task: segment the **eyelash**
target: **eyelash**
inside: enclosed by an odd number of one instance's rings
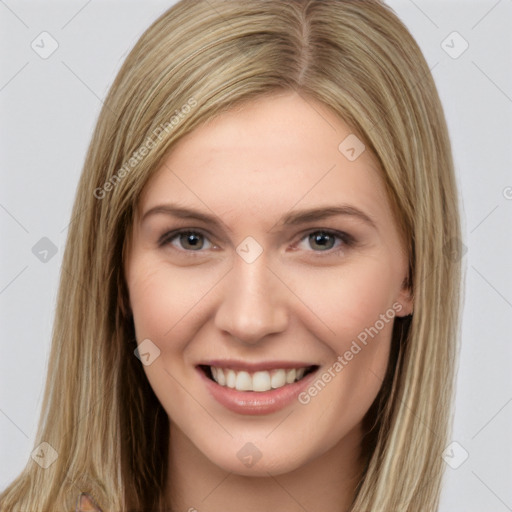
[[[345,232],[328,229],[315,229],[307,232],[300,238],[299,243],[301,242],[313,234],[319,234],[319,233],[337,238],[342,242],[341,246],[336,249],[329,249],[322,251],[308,251],[316,254],[316,256],[320,257],[338,254],[347,248],[349,248],[355,245],[356,241],[352,236]],[[199,235],[209,240],[207,235],[202,230],[194,229],[183,229],[175,231],[167,232],[161,236],[158,242],[158,246],[161,247],[168,245],[181,234],[190,234]],[[199,250],[194,251],[185,249],[179,249],[173,248],[179,251],[188,253],[194,257],[200,256],[203,251]]]

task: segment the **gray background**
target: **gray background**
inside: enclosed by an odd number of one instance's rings
[[[61,259],[74,195],[85,154],[102,101],[123,60],[140,35],[173,1],[110,1],[20,2],[0,0],[0,104],[1,108],[0,135],[0,237],[1,243],[0,280],[0,490],[20,472],[31,452],[46,371]],[[446,451],[447,468],[441,512],[500,512],[512,509],[512,383],[511,374],[512,348],[509,321],[512,317],[512,275],[509,256],[512,248],[512,179],[510,150],[512,129],[512,0],[466,1],[388,0],[420,44],[439,88],[451,134],[463,211],[466,277],[466,291],[453,437],[455,444]],[[45,30],[58,42],[58,49],[44,60],[30,45]],[[418,420],[434,430],[426,418]]]

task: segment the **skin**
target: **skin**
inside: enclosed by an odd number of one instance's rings
[[[196,510],[214,512],[278,510],[292,512],[307,510],[339,511],[348,510],[362,465],[361,456],[362,420],[377,395],[387,368],[393,320],[387,323],[335,377],[306,405],[296,402],[276,412],[253,417],[229,411],[211,397],[194,366],[208,359],[238,359],[254,362],[278,360],[305,361],[319,365],[321,374],[349,349],[354,339],[394,305],[400,317],[412,313],[412,298],[404,283],[409,262],[374,158],[368,149],[352,162],[337,147],[353,131],[325,105],[292,93],[281,93],[253,101],[205,123],[179,141],[146,186],[140,199],[128,247],[125,273],[138,343],[149,338],[161,352],[144,370],[151,385],[170,419],[169,479],[165,495],[173,511]],[[353,215],[341,215],[295,225],[283,225],[280,218],[303,209],[344,204],[363,211],[375,225]],[[141,219],[151,207],[173,202],[216,216],[219,226],[157,212]],[[248,264],[235,250],[250,235],[264,250],[256,260]],[[344,231],[355,239],[353,246],[336,237],[324,239],[325,248],[307,236],[320,230]],[[166,246],[157,245],[162,234],[182,228],[201,231],[195,247],[184,237],[168,238]],[[262,458],[251,467],[244,466],[236,453],[249,442],[257,446]]]

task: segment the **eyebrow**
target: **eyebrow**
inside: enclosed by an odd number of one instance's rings
[[[367,214],[361,210],[355,207],[347,205],[329,206],[306,209],[295,212],[291,212],[283,216],[279,223],[274,224],[294,226],[327,219],[336,216],[343,216],[355,218],[360,220],[377,230],[376,222]],[[183,219],[197,220],[217,226],[224,223],[220,222],[216,216],[202,212],[198,210],[171,204],[162,204],[151,208],[144,213],[141,219],[142,222],[151,215],[158,214],[164,214]],[[227,231],[232,231],[228,227]]]

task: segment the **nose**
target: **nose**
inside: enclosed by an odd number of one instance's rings
[[[235,258],[234,266],[227,275],[222,287],[220,303],[215,314],[215,326],[241,343],[248,345],[255,344],[267,336],[282,332],[288,327],[288,313],[286,303],[286,287],[267,266],[267,262],[263,255],[250,264],[239,257]]]

